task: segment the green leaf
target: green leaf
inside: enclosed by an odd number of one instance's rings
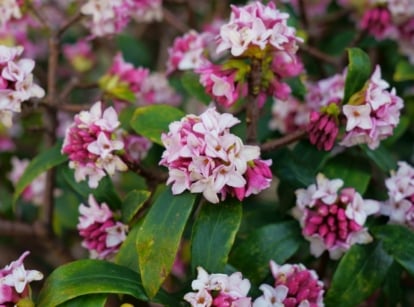
[[[389,269],[394,260],[383,250],[381,243],[374,243],[367,245],[354,245],[344,256],[341,260],[334,274],[331,286],[328,291],[326,296],[325,303],[327,307],[332,306],[339,306],[343,307],[350,306],[356,306],[371,295],[382,283]]]
[[[395,159],[391,154],[384,146],[380,145],[377,149],[373,150],[369,149],[367,145],[361,145],[361,147],[365,153],[367,157],[371,160],[383,171],[389,173],[389,171],[396,169],[397,165],[397,161]]]
[[[193,227],[193,231],[191,243],[192,257],[191,263],[193,271],[197,266],[201,266],[209,272],[223,272],[225,266],[227,262],[228,256],[234,242],[236,234],[240,226],[242,215],[242,206],[240,202],[235,200],[229,200],[216,206],[209,203],[204,204],[198,217]]]
[[[137,244],[139,259],[139,265],[141,269],[142,281],[147,294],[151,298],[155,295],[170,272],[177,253],[184,228],[192,210],[197,196],[197,194],[184,193],[179,195],[173,195],[170,188],[166,188],[158,197],[145,218],[138,237]]]
[[[149,198],[151,194],[149,191],[141,190],[133,190],[127,194],[123,202],[122,209],[122,219],[123,223],[128,223],[132,220],[135,215],[145,203]]]
[[[361,195],[365,192],[369,184],[371,177],[371,171],[368,164],[363,161],[345,155],[341,155],[329,161],[325,166],[322,171],[329,179],[341,178],[344,182],[344,187],[354,187]]]
[[[168,105],[163,105],[153,105],[137,108],[135,111],[131,121],[131,127],[139,134],[146,137],[152,141],[158,144],[163,146],[161,139],[161,134],[164,132],[168,132],[168,127],[171,122],[180,120],[181,118],[185,116],[184,112],[178,109]]]
[[[414,232],[406,227],[399,225],[385,225],[375,228],[373,231],[375,237],[383,242],[384,249],[403,267],[412,275],[414,276]]]
[[[205,89],[201,84],[199,80],[199,76],[196,74],[192,72],[186,72],[182,75],[181,80],[181,82],[184,88],[188,93],[190,95],[194,97],[200,101],[201,102],[207,105],[212,101],[212,99],[205,91]]]
[[[407,60],[403,59],[405,60],[400,60],[397,65],[393,77],[394,80],[398,82],[406,81],[410,81],[414,80],[414,66],[410,64]]]
[[[371,63],[369,56],[362,50],[358,48],[349,48],[348,51],[348,58],[349,62],[345,85],[345,91],[344,96],[343,103],[347,103],[353,94],[354,94],[362,89],[369,78],[372,70]]]
[[[132,103],[134,103],[138,100],[137,99],[133,91],[127,86],[120,85],[109,90],[108,89],[108,93],[112,95],[115,98]]]
[[[61,304],[57,307],[80,307],[78,306],[87,307],[104,307],[107,299],[107,295],[103,294],[93,294],[89,295],[85,295],[77,297]]]
[[[150,49],[148,45],[145,41],[139,40],[135,37],[127,34],[117,34],[116,37],[116,41],[117,49],[121,50],[125,61],[133,64],[136,66],[144,66],[149,67],[154,59],[153,53]]]
[[[136,272],[140,274],[139,266],[137,246],[137,240],[139,233],[140,228],[142,224],[142,219],[137,224],[132,227],[128,234],[126,240],[122,244],[116,256],[115,261],[118,264],[127,267]]]
[[[47,307],[53,307],[70,300],[88,294],[107,294],[112,293],[123,294],[127,294],[141,300],[148,300],[141,283],[139,274],[125,267],[105,261],[104,260],[81,260],[70,263],[57,268],[47,279],[39,295],[38,306]]]
[[[25,171],[16,184],[15,191],[13,197],[13,203],[15,203],[20,195],[29,184],[40,175],[44,172],[68,160],[68,156],[61,154],[61,150],[62,144],[59,142],[49,149],[43,152],[38,155],[30,162]]]
[[[230,255],[230,263],[243,273],[243,275],[250,279],[252,283],[258,283],[262,281],[269,272],[269,261],[273,260],[279,264],[282,264],[296,252],[303,241],[300,229],[296,221],[288,221],[275,224],[270,224],[258,229],[249,235],[246,240],[235,248]]]

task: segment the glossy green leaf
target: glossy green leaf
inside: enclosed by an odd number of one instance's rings
[[[111,293],[128,294],[140,300],[147,300],[145,293],[140,280],[140,276],[135,272],[127,268],[107,261],[93,260],[81,260],[70,263],[57,268],[47,279],[39,295],[38,306],[47,307],[53,307],[75,298],[89,294],[100,294]]]
[[[191,241],[192,261],[191,261],[193,272],[197,266],[201,266],[209,272],[223,272],[225,266],[227,262],[228,256],[234,242],[236,234],[240,226],[242,215],[242,205],[239,201],[233,200],[228,200],[217,206],[209,203],[204,204],[196,221],[193,227],[193,232]]]
[[[16,184],[15,191],[13,197],[13,204],[17,200],[20,195],[29,184],[40,175],[44,172],[68,160],[67,156],[61,154],[61,150],[62,144],[59,142],[49,149],[39,154],[30,162],[25,171]]]
[[[389,269],[394,260],[383,250],[381,243],[374,243],[367,245],[354,245],[342,258],[334,274],[332,283],[326,295],[325,302],[327,307],[333,306],[337,307],[356,306],[371,295],[382,283]]]
[[[414,232],[406,227],[399,225],[383,225],[385,226],[378,227],[373,230],[375,237],[383,242],[383,246],[386,251],[403,267],[412,275],[414,275]]]
[[[179,195],[173,195],[170,188],[166,188],[154,202],[143,222],[137,242],[138,253],[143,285],[149,297],[153,297],[157,292],[164,281],[170,272],[178,250],[182,234],[188,218],[193,208],[197,194],[184,193]]]
[[[171,122],[180,120],[181,118],[185,116],[184,112],[178,109],[168,105],[162,105],[153,105],[142,107],[136,109],[130,123],[132,128],[141,135],[146,137],[152,141],[160,145],[163,145],[161,141],[161,134],[164,132],[168,132],[168,127]]]
[[[140,274],[139,266],[137,246],[137,241],[139,233],[140,228],[142,224],[142,219],[137,224],[132,227],[128,234],[126,240],[122,244],[116,256],[115,261],[118,264],[127,267],[136,272]]]
[[[337,158],[330,160],[322,170],[323,174],[330,179],[341,178],[344,182],[344,187],[351,187],[356,189],[359,193],[363,194],[366,190],[369,184],[371,177],[371,171],[369,165],[363,161],[345,155],[335,157]]]
[[[372,70],[371,63],[369,56],[362,50],[358,48],[349,48],[348,51],[348,59],[349,61],[347,73],[345,85],[345,90],[343,102],[347,103],[351,96],[362,89],[369,78]]]
[[[396,69],[393,76],[393,79],[398,82],[405,81],[410,81],[414,80],[414,66],[410,64],[407,60],[402,60],[400,61],[399,61],[396,67]]]
[[[288,221],[275,224],[270,224],[258,229],[249,235],[246,240],[241,243],[231,252],[230,259],[230,263],[243,273],[243,275],[250,279],[254,283],[260,283],[269,273],[269,261],[273,260],[281,265],[296,252],[303,241],[299,225],[294,221]]]
[[[196,74],[192,72],[186,72],[182,75],[181,80],[181,82],[184,88],[188,93],[190,95],[194,97],[201,102],[205,104],[209,104],[212,100],[212,99],[205,91],[205,89],[201,84],[199,80],[199,76]]]
[[[371,160],[383,171],[388,173],[390,171],[396,169],[397,165],[397,161],[395,159],[388,150],[384,146],[380,145],[377,149],[373,150],[369,149],[367,145],[361,145],[361,147],[365,153],[367,157]]]
[[[123,202],[122,207],[122,220],[124,223],[128,223],[132,220],[135,215],[145,203],[149,198],[151,194],[149,191],[141,190],[133,190],[127,194]]]
[[[80,307],[78,306],[87,307],[104,307],[107,299],[107,295],[105,294],[92,294],[90,295],[85,295],[77,297],[61,304],[60,303],[58,307]]]

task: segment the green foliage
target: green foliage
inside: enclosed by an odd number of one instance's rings
[[[173,195],[170,189],[166,188],[157,198],[150,209],[141,227],[137,241],[137,246],[139,258],[139,265],[141,269],[142,281],[146,292],[150,298],[154,297],[161,285],[167,277],[170,272],[179,247],[180,241],[187,221],[193,208],[197,195],[188,193],[184,193],[179,195]]]
[[[191,256],[192,254],[191,265],[193,272],[197,266],[201,266],[206,270],[210,272],[223,272],[228,259],[228,255],[231,249],[241,222],[242,214],[242,207],[240,202],[233,200],[228,200],[216,206],[209,203],[205,203],[202,208],[193,227],[193,232],[191,242]]]
[[[383,282],[393,261],[392,259],[384,250],[381,243],[373,243],[368,245],[354,245],[342,258],[334,274],[332,283],[326,295],[325,303],[327,307],[334,306],[349,307],[357,305],[370,296]]]
[[[370,77],[372,68],[369,56],[362,50],[358,48],[349,48],[348,51],[348,59],[349,61],[347,75],[346,77],[345,90],[343,102],[347,104],[352,95],[356,93],[362,89],[369,78]]]
[[[139,190],[131,190],[126,196],[123,202],[122,207],[122,220],[124,223],[128,223],[132,220],[135,215],[145,203],[149,198],[151,194],[149,191]]]
[[[194,73],[190,72],[184,72],[181,78],[181,82],[184,88],[190,96],[191,96],[197,99],[207,105],[212,101],[212,98],[207,94],[206,93],[204,87],[200,84],[199,77],[199,76]]]
[[[410,81],[414,80],[414,66],[410,64],[407,60],[400,60],[397,65],[394,74],[393,79],[398,82],[406,81]]]
[[[23,174],[19,179],[16,185],[15,190],[13,197],[13,203],[15,203],[20,195],[29,184],[40,175],[44,172],[64,162],[68,159],[66,155],[61,155],[61,143],[56,143],[51,149],[46,150],[39,154],[32,160]]]
[[[168,105],[151,105],[145,107],[137,108],[132,118],[130,123],[132,128],[139,134],[146,137],[152,141],[160,145],[163,145],[161,141],[161,134],[168,131],[168,127],[171,122],[180,120],[181,118],[185,116],[185,113],[178,109]]]

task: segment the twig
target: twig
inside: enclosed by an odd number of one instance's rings
[[[79,12],[78,12],[69,19],[66,23],[62,25],[58,31],[57,30],[56,36],[59,38],[73,25],[79,21],[83,18],[83,15]]]
[[[247,98],[246,111],[246,123],[247,127],[246,134],[246,144],[257,144],[257,128],[259,117],[259,111],[260,111],[257,100],[258,95],[260,91],[261,75],[262,74],[261,67],[261,60],[253,58],[255,59],[252,59],[251,70],[249,77],[249,93]]]
[[[307,29],[309,28],[309,22],[308,17],[306,11],[305,1],[303,0],[299,0],[299,3],[300,17],[304,28]]]
[[[187,25],[177,18],[176,17],[174,14],[167,9],[165,8],[163,8],[163,17],[166,22],[175,28],[182,33],[185,33],[189,31],[191,29]]]
[[[303,43],[299,43],[300,50],[301,50],[318,59],[323,61],[336,67],[340,66],[340,62],[335,58],[323,52],[318,49],[311,46],[307,45]]]
[[[142,176],[146,179],[149,186],[156,186],[157,184],[166,182],[168,178],[168,175],[164,172],[159,171],[161,170],[149,169],[148,169],[137,163],[134,163],[121,156],[121,158],[125,164],[127,164],[129,170],[130,170]]]
[[[280,138],[263,143],[260,147],[261,148],[261,152],[267,152],[281,148],[286,146],[299,140],[303,138],[308,134],[305,130],[299,130]]]
[[[22,237],[20,236],[29,237],[46,237],[47,231],[43,224],[38,222],[31,225],[22,222],[16,221],[11,221],[0,219],[0,236],[11,237]]]

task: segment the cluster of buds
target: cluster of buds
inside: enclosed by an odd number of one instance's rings
[[[389,217],[389,222],[392,223],[405,225],[413,229],[414,229],[414,168],[407,163],[400,161],[398,164],[398,168],[396,172],[392,171],[391,175],[385,182],[388,191],[389,199],[381,204],[381,214]]]
[[[30,288],[29,283],[33,281],[38,281],[43,279],[43,274],[36,270],[26,270],[23,263],[24,260],[29,254],[28,250],[22,254],[18,260],[12,262],[8,265],[2,269],[0,269],[0,306],[20,306],[19,302],[30,299]]]
[[[368,33],[378,40],[390,39],[395,41],[399,46],[401,53],[407,55],[411,63],[414,63],[414,34],[413,30],[414,22],[414,2],[410,0],[366,0],[358,1],[342,0],[338,2],[345,6],[357,6],[356,10],[360,15],[354,19],[358,21],[358,25],[360,29]]]
[[[99,82],[101,88],[108,94],[114,97],[116,102],[121,103],[127,101],[134,103],[136,102],[140,105],[145,105],[165,103],[173,105],[178,105],[182,99],[169,84],[165,74],[161,73],[151,73],[147,68],[139,67],[135,67],[130,63],[126,62],[123,58],[121,53],[118,53],[114,58],[113,63],[108,72],[103,76]]]
[[[310,122],[308,126],[309,137],[310,141],[320,149],[329,150],[333,147],[340,131],[342,121],[345,125],[345,130],[340,137],[340,145],[350,147],[359,144],[367,144],[369,148],[374,149],[378,147],[381,140],[391,136],[400,119],[400,111],[403,106],[403,102],[401,98],[397,96],[394,89],[388,90],[389,84],[381,78],[380,66],[377,66],[374,72],[363,88],[352,96],[345,104],[341,105],[344,94],[344,86],[345,74],[339,74],[321,81],[316,85],[312,86],[306,98],[308,106],[311,110],[310,118]]]
[[[36,178],[26,187],[22,193],[22,197],[24,201],[32,203],[36,205],[42,205],[44,200],[44,193],[46,186],[46,173],[43,173]],[[16,185],[20,178],[24,173],[30,161],[27,159],[23,159],[21,160],[14,156],[11,160],[12,165],[12,169],[8,176],[9,180],[15,185]]]
[[[320,307],[324,306],[323,299],[324,290],[323,289],[323,283],[319,280],[316,272],[308,269],[301,264],[290,265],[292,264],[278,265],[271,259],[270,264],[271,272],[275,281],[273,286],[266,284],[262,284],[259,289],[264,293],[253,302],[253,307],[262,307],[279,306],[292,307],[299,306]]]
[[[90,111],[83,111],[76,115],[73,124],[67,128],[62,149],[62,153],[67,154],[70,160],[69,167],[75,170],[75,178],[77,182],[85,180],[88,175],[88,183],[91,188],[96,188],[100,180],[105,176],[105,172],[112,176],[116,170],[122,171],[126,171],[127,167],[116,153],[124,148],[123,142],[117,138],[117,129],[120,125],[116,111],[111,106],[102,112],[101,102],[97,102],[91,107]]]
[[[89,24],[91,31],[94,36],[103,36],[118,33],[123,30],[123,29],[133,17],[139,21],[149,22],[153,20],[160,20],[162,17],[162,1],[160,0],[109,0],[88,0],[81,8],[81,13],[85,15],[90,15],[91,17]]]
[[[118,221],[116,221],[112,212],[109,208],[106,203],[98,204],[94,197],[90,195],[88,200],[89,206],[81,204],[79,208],[80,215],[77,227],[80,235],[83,239],[82,246],[88,250],[91,258],[100,259],[110,259],[119,249],[126,236],[128,230],[128,226]]]
[[[189,114],[179,121],[174,122],[170,124],[168,133],[162,135],[162,141],[165,147],[160,164],[169,168],[169,175],[167,184],[172,184],[173,194],[179,194],[186,190],[196,193],[202,192],[205,198],[212,203],[219,203],[218,193],[223,201],[228,194],[234,195],[240,200],[252,194],[256,194],[270,186],[272,175],[270,170],[271,160],[260,160],[260,150],[258,146],[244,145],[241,139],[228,130],[240,121],[231,114],[219,114],[215,109],[210,108],[199,116]]]
[[[0,120],[6,127],[10,127],[12,124],[12,114],[21,111],[21,103],[32,98],[42,98],[45,93],[43,89],[33,82],[33,76],[32,72],[36,63],[33,60],[25,58],[19,58],[23,51],[23,47],[8,47],[0,45]]]
[[[195,307],[223,307],[227,306],[250,307],[251,305],[251,298],[246,296],[250,289],[250,281],[242,278],[242,275],[239,271],[234,273],[229,276],[224,274],[209,274],[201,267],[197,267],[198,272],[197,279],[193,280],[191,285],[193,290],[198,291],[185,294],[184,299],[185,300]]]
[[[377,201],[371,200],[364,200],[358,192],[353,188],[344,188],[339,191],[344,182],[340,179],[329,180],[323,174],[318,174],[316,180],[316,184],[312,184],[306,189],[300,189],[296,190],[296,206],[293,210],[293,214],[300,222],[302,229],[302,233],[307,240],[311,242],[311,252],[315,257],[319,257],[327,249],[332,259],[337,259],[355,243],[359,243],[363,244],[371,242],[372,238],[364,226],[367,216],[376,213],[380,210],[380,205]]]

